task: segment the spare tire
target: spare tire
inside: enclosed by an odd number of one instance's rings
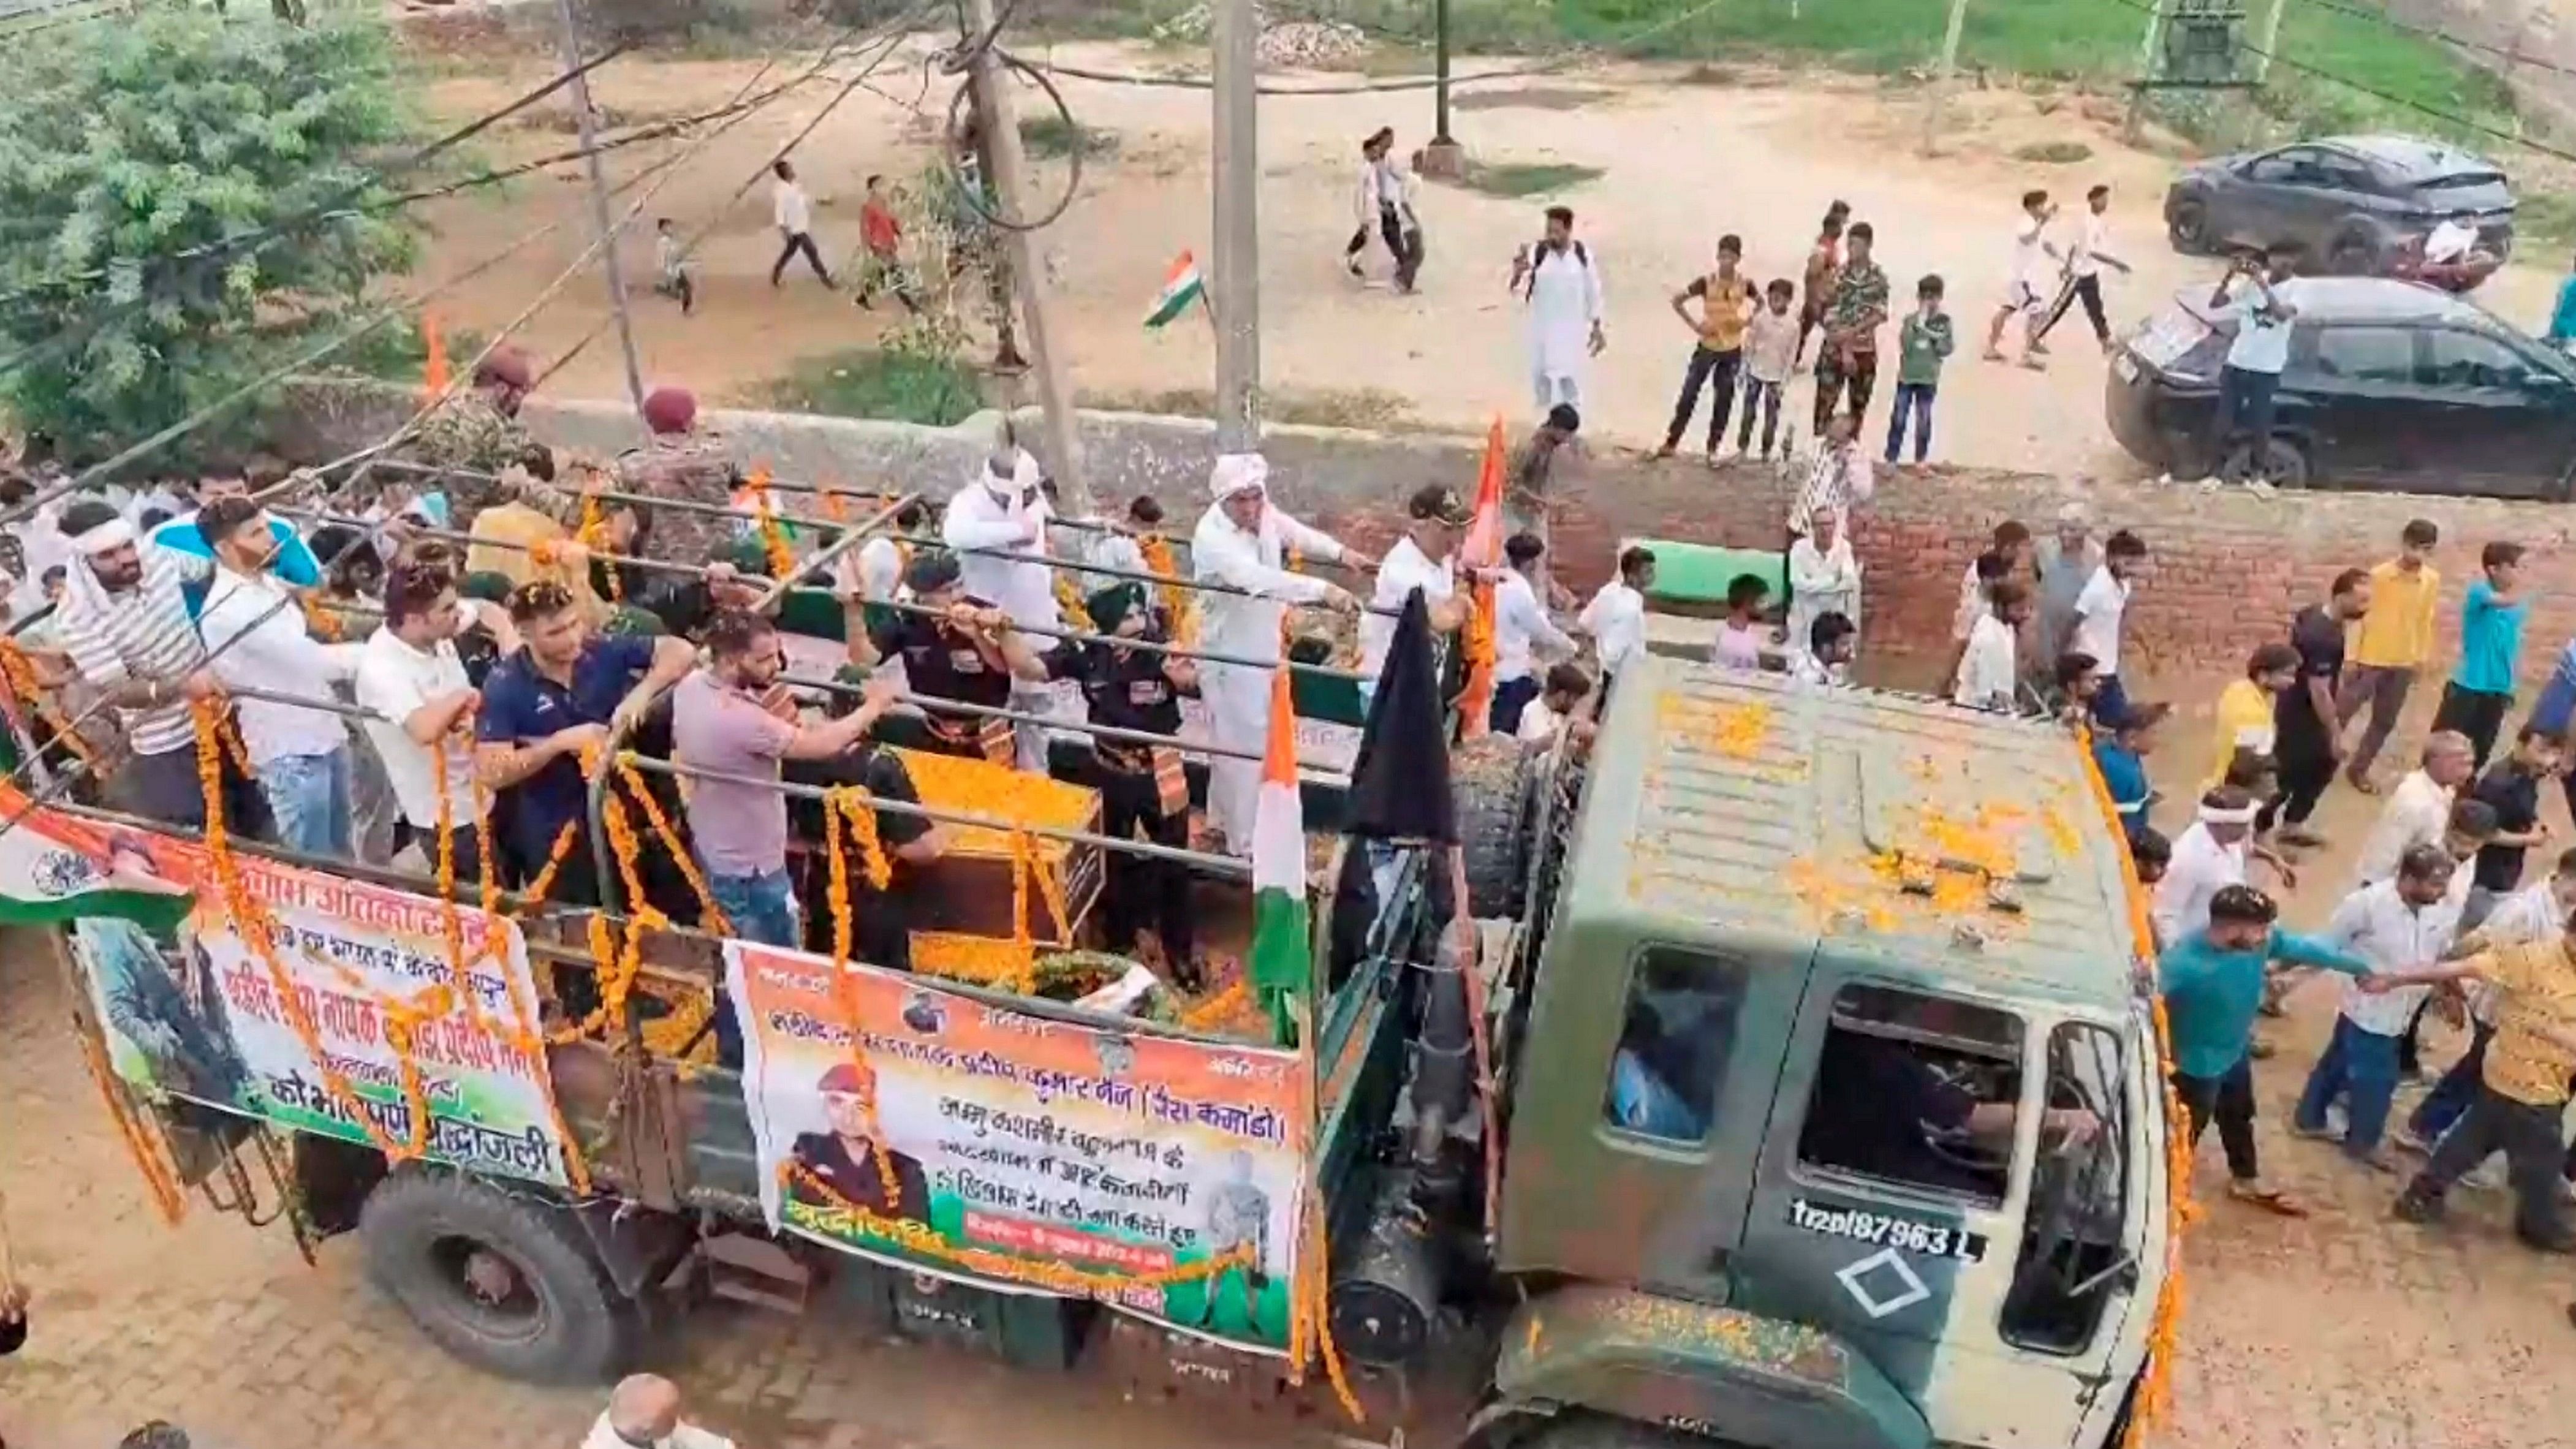
[[[366,1201],[358,1225],[371,1279],[450,1354],[489,1372],[536,1384],[604,1383],[630,1367],[640,1329],[635,1304],[617,1290],[570,1209],[527,1192],[509,1191],[479,1179],[443,1170],[414,1168],[395,1172]]]
[[[1471,916],[1518,918],[1522,911],[1527,882],[1529,837],[1538,771],[1522,741],[1502,735],[1487,735],[1466,743],[1451,755],[1452,787]]]

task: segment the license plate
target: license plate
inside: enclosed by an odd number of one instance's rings
[[[2113,370],[2122,383],[2134,383],[2138,376],[2138,367],[2134,358],[2125,352],[2114,359]]]

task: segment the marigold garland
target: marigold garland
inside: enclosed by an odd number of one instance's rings
[[[631,761],[637,758],[631,752],[619,754],[616,763],[619,781],[634,795],[660,843],[664,846],[697,896],[704,928],[721,937],[734,934],[729,919],[715,900],[710,886]],[[631,863],[621,860],[621,869],[628,875],[632,899],[640,903],[644,897]]]
[[[588,470],[588,480],[581,497],[582,504],[579,525],[574,536],[582,545],[594,553],[608,552],[601,493],[604,483],[598,470]],[[610,601],[623,602],[622,579],[617,568],[606,569]]]
[[[185,1215],[186,1198],[165,1155],[166,1143],[142,1127],[109,1067],[103,1050],[92,1030],[76,1031],[82,1045],[85,1061],[107,1107],[165,1223],[175,1226]]]
[[[58,710],[37,678],[33,660],[15,639],[0,635],[0,674],[13,694],[28,704],[38,719],[52,729],[56,737],[95,777],[99,774],[97,753]]]
[[[1172,643],[1185,648],[1194,647],[1198,636],[1198,616],[1194,591],[1181,583],[1175,556],[1169,541],[1159,533],[1149,533],[1138,539],[1139,550],[1148,570],[1164,581],[1156,586],[1167,620]]]
[[[794,554],[783,527],[774,510],[771,495],[771,474],[766,464],[755,466],[746,484],[744,495],[752,510],[772,577],[779,580],[787,580],[794,572]]]

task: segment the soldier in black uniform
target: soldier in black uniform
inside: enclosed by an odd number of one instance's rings
[[[891,969],[910,971],[908,912],[904,910],[910,875],[945,851],[950,831],[919,815],[878,809],[873,812],[878,841],[890,868],[889,882],[881,891],[868,880],[858,853],[843,836],[853,929],[851,950],[858,961]],[[790,782],[825,788],[856,786],[878,799],[918,805],[918,792],[902,759],[873,740],[863,739],[838,755],[822,760],[785,760],[782,776]],[[833,952],[835,933],[830,895],[830,868],[822,802],[795,796],[790,804],[791,838],[811,844],[802,891],[808,949],[824,954]],[[836,717],[858,707],[857,698],[836,693],[828,709]],[[865,683],[861,672],[846,667],[838,677],[845,683]]]
[[[1067,641],[1044,657],[1050,678],[1079,681],[1093,724],[1175,738],[1183,723],[1178,698],[1199,693],[1195,663],[1185,658],[1106,643]],[[1089,782],[1102,793],[1103,834],[1123,840],[1140,833],[1151,843],[1187,847],[1189,795],[1179,746],[1095,737]],[[1112,850],[1106,866],[1106,941],[1111,950],[1129,951],[1141,927],[1152,919],[1176,982],[1195,992],[1201,981],[1192,928],[1189,869],[1180,863]],[[1127,582],[1091,595],[1085,607],[1099,632],[1152,643],[1164,642],[1163,628],[1140,583]]]
[[[997,709],[1009,707],[1013,677],[1040,682],[1049,677],[1046,663],[1014,629],[1003,610],[965,593],[954,553],[918,554],[907,568],[905,578],[921,608],[941,611],[939,618],[919,611],[886,611],[848,640],[852,664],[871,670],[887,655],[901,654],[909,691],[916,696],[950,700]],[[920,749],[1012,766],[1017,758],[1012,722],[986,716],[946,714],[925,703],[927,729]]]
[[[875,1087],[873,1071],[858,1062],[842,1062],[827,1070],[818,1084],[832,1131],[800,1133],[792,1147],[792,1158],[800,1171],[789,1174],[789,1195],[796,1201],[820,1207],[851,1206],[879,1216],[928,1224],[929,1206],[926,1176],[918,1160],[875,1140],[871,1133]]]

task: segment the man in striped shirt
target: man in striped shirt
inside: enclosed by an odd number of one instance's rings
[[[213,562],[159,547],[139,548],[133,528],[110,503],[86,499],[63,510],[61,527],[74,543],[60,615],[60,640],[84,679],[114,703],[131,755],[106,781],[109,804],[128,813],[192,829],[203,829],[206,814],[196,766],[190,704],[217,692],[200,638],[186,606],[182,589],[211,578]]]

